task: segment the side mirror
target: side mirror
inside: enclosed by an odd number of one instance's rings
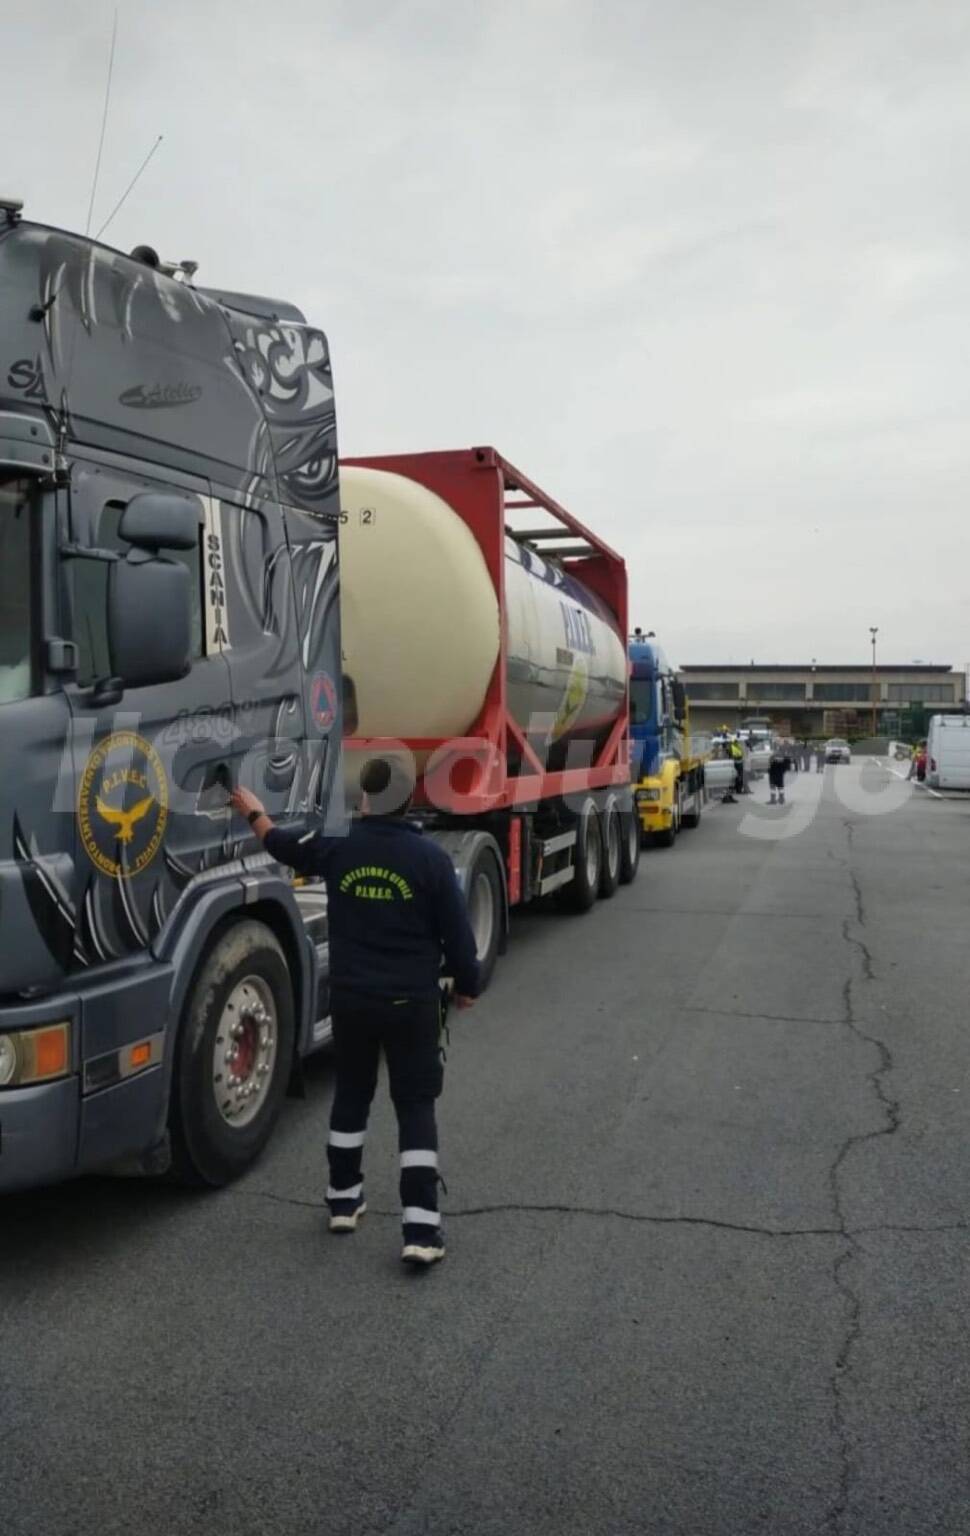
[[[199,540],[199,528],[202,521],[202,509],[198,498],[187,494],[148,491],[140,493],[133,497],[122,513],[118,530],[121,539],[138,549],[155,554],[162,548],[188,550],[196,548]]]
[[[191,580],[187,567],[177,562],[136,553],[111,565],[109,572],[107,614],[108,641],[112,672],[129,688],[173,682],[187,675],[191,666],[191,627],[192,605]],[[167,528],[164,541],[168,547],[187,547],[175,544]],[[193,547],[198,537],[196,522],[189,547]],[[132,537],[123,530],[122,537]]]
[[[681,681],[674,679],[672,685],[675,713],[677,721],[682,721],[686,718],[687,710],[687,698],[686,687]]]

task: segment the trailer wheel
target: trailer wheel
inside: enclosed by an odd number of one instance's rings
[[[603,809],[600,819],[600,830],[603,856],[599,890],[600,899],[608,899],[614,895],[619,884],[622,864],[622,846],[623,832],[620,814],[615,799],[611,798]]]
[[[565,909],[576,912],[587,912],[594,904],[599,893],[603,855],[599,816],[594,800],[588,799],[576,820],[577,841],[575,850],[574,879],[562,888],[561,904]]]
[[[217,938],[193,982],[186,1004],[176,1049],[170,1115],[174,1175],[183,1183],[213,1187],[223,1186],[241,1174],[263,1150],[280,1112],[292,1061],[295,1027],[292,989],[286,957],[273,932],[259,921],[245,921],[229,927]]]
[[[634,806],[631,805],[621,813],[621,855],[620,884],[630,884],[636,879],[641,855],[642,831],[639,817]]]
[[[494,858],[485,848],[477,855],[470,874],[467,902],[469,918],[475,939],[479,968],[480,988],[484,991],[490,981],[499,950],[502,932],[503,898],[501,882]]]

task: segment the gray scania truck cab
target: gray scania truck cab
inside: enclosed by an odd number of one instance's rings
[[[299,1061],[327,1037],[325,902],[316,888],[296,888],[227,809],[227,790],[244,782],[291,824],[343,826],[340,756],[342,698],[338,595],[338,475],[334,402],[327,339],[288,304],[195,288],[142,247],[131,256],[68,233],[24,221],[17,203],[0,203],[0,1191],[120,1163],[161,1170],[171,1163],[184,1178],[218,1186],[247,1166],[266,1141]]]

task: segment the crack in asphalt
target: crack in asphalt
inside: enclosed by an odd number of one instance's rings
[[[815,912],[773,910],[769,911],[751,910],[740,911],[735,909],[706,909],[698,907],[680,908],[669,906],[648,905],[636,906],[626,903],[623,912],[639,915],[647,914],[657,916],[714,916],[725,917],[735,920],[774,920],[798,922],[807,919],[830,919],[832,915],[830,910]]]
[[[779,1228],[743,1223],[735,1223],[721,1219],[696,1216],[659,1215],[625,1210],[620,1208],[579,1206],[556,1203],[531,1203],[512,1202],[449,1210],[446,1214],[448,1220],[497,1214],[549,1214],[611,1219],[654,1226],[692,1226],[766,1237],[796,1237],[841,1236],[840,1229],[827,1227]],[[398,1213],[376,1212],[381,1215]]]
[[[613,1219],[639,1224],[662,1226],[690,1226],[772,1238],[825,1237],[854,1238],[858,1236],[904,1234],[930,1235],[970,1231],[970,1221],[927,1225],[885,1223],[851,1228],[839,1226],[785,1228],[745,1223],[737,1223],[710,1217],[662,1215],[610,1207],[597,1207],[557,1203],[509,1202],[445,1210],[446,1220],[505,1214],[582,1216],[603,1219]],[[276,1203],[321,1211],[326,1210],[326,1201],[282,1195],[275,1192],[238,1189],[230,1193],[235,1197],[266,1200]],[[368,1206],[368,1214],[377,1218],[400,1221],[400,1211]]]
[[[825,1527],[833,1533],[841,1532],[848,1506],[853,1473],[852,1453],[847,1422],[844,1390],[862,1328],[862,1299],[847,1273],[857,1254],[856,1232],[847,1225],[843,1201],[841,1175],[847,1160],[861,1144],[897,1134],[902,1120],[901,1104],[887,1089],[884,1079],[895,1068],[892,1052],[884,1041],[866,1031],[857,1019],[854,996],[855,978],[851,966],[842,988],[845,1028],[877,1052],[877,1066],[866,1077],[885,1120],[879,1128],[847,1137],[838,1150],[828,1173],[834,1217],[846,1245],[833,1263],[832,1279],[846,1310],[846,1330],[835,1359],[830,1384],[833,1406],[831,1424],[838,1444],[840,1471],[837,1495],[826,1514]],[[854,903],[854,914],[842,921],[842,938],[849,951],[858,959],[862,981],[868,985],[876,980],[873,956],[866,938],[867,914],[861,883],[851,861],[854,848],[854,823],[848,819],[843,822],[848,848],[846,868]]]
[[[822,1018],[811,1016],[792,1016],[690,1005],[684,1008],[683,1012],[709,1014],[717,1016],[745,1018],[770,1022],[816,1024],[844,1028],[846,1018]]]
[[[657,1215],[609,1207],[584,1206],[553,1202],[543,1203],[511,1202],[450,1209],[443,1212],[447,1220],[499,1214],[545,1214],[607,1218],[650,1225],[703,1227],[765,1237],[842,1236],[842,1228],[835,1227],[778,1228],[698,1216]],[[326,1209],[326,1200],[313,1200],[266,1191],[238,1189],[232,1192],[236,1197],[267,1200],[277,1203],[318,1210]],[[368,1205],[368,1214],[380,1218],[400,1219],[400,1209],[388,1210]]]

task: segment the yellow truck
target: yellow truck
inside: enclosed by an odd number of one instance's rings
[[[672,846],[680,829],[698,826],[705,800],[705,756],[696,751],[692,740],[686,690],[654,637],[636,631],[629,647],[630,673],[630,727],[635,801],[642,831],[642,840],[658,846]]]

